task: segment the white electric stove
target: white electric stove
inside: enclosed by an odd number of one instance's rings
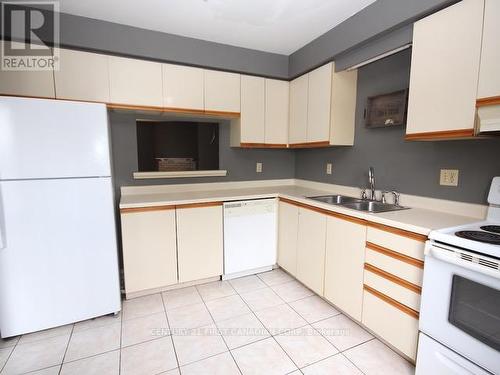
[[[419,325],[420,332],[416,371],[417,375],[434,373],[443,375],[464,374],[500,374],[500,177],[494,177],[488,197],[489,206],[487,220],[466,225],[438,230],[431,232],[426,247],[426,251]]]

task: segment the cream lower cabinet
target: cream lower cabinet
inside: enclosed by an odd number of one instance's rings
[[[298,215],[298,230],[297,253],[297,273],[295,277],[319,295],[323,296],[325,256],[325,246],[327,219],[326,215],[317,211],[300,207]]]
[[[387,302],[386,298],[375,291],[371,290],[364,290],[363,315],[362,323],[385,340],[411,359],[415,361],[416,357],[418,335],[418,317],[403,311],[392,304]]]
[[[125,291],[128,296],[134,293],[165,287],[177,283],[176,215],[174,205],[171,209],[151,210],[122,210],[121,218],[123,258],[125,282]]]
[[[223,273],[223,209],[222,202],[216,202],[197,206],[189,205],[183,206],[177,206],[176,212],[177,218],[177,232],[178,262],[179,282],[187,282],[222,275]]]
[[[364,274],[364,285],[362,323],[412,360],[416,358],[418,335],[418,324],[424,263],[425,236],[400,231],[396,233],[373,227],[368,227],[365,257]]]
[[[297,248],[299,217],[299,207],[295,205],[281,201],[279,203],[278,232],[278,265],[294,276],[297,274]]]
[[[326,249],[325,272],[325,285],[324,294],[325,298],[354,318],[361,322],[362,315],[363,293],[363,269],[365,250],[366,233],[367,229],[365,223],[358,223],[343,219],[329,216],[327,220]]]

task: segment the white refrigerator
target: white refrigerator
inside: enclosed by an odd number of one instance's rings
[[[109,141],[106,106],[100,104],[25,98],[0,97],[0,337],[8,337],[67,324],[120,311],[121,307]]]

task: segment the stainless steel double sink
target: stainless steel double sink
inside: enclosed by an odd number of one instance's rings
[[[392,204],[369,200],[365,200],[357,198],[347,196],[339,195],[326,195],[322,196],[307,197],[310,199],[329,204],[342,206],[343,207],[365,212],[376,213],[408,209],[408,207],[401,206]]]

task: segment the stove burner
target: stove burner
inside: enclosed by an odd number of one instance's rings
[[[481,242],[497,245],[500,245],[500,235],[495,234],[486,232],[476,231],[459,231],[454,234],[459,237],[476,241]]]
[[[481,229],[486,231],[500,234],[500,225],[488,225],[480,227]]]

